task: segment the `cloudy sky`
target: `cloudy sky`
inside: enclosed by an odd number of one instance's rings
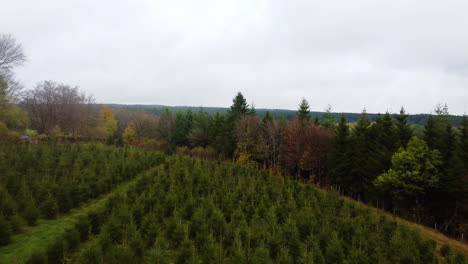
[[[452,114],[462,114],[468,111],[468,0],[382,0],[329,0],[325,1],[305,0],[231,0],[173,0],[169,1],[147,0],[68,0],[16,1],[3,1],[0,19],[0,33],[11,33],[23,46],[28,58],[27,64],[17,70],[17,75],[29,89],[42,80],[53,80],[79,86],[88,93],[93,94],[98,102],[206,106],[229,106],[236,92],[240,91],[258,108],[278,108],[295,109],[302,96],[307,98],[313,110],[323,110],[329,103],[336,112],[359,112],[365,107],[368,112],[396,112],[402,104],[411,113],[431,112],[437,103],[447,103]]]

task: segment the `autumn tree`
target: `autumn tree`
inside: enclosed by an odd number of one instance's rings
[[[169,143],[171,140],[174,130],[175,123],[173,113],[167,109],[166,108],[162,114],[161,114],[157,131],[159,134],[160,139],[161,139]]]
[[[10,129],[23,129],[27,127],[29,123],[28,115],[19,107],[11,102],[7,94],[8,90],[8,83],[0,77],[0,122],[4,122],[4,125]]]
[[[16,40],[12,35],[8,34],[0,34],[0,78],[7,83],[7,87],[5,91],[7,97],[12,101],[18,98],[18,93],[21,92],[22,86],[15,80],[14,71],[15,68],[22,65],[26,60],[26,56],[24,53],[22,45],[16,41]]]
[[[161,118],[167,118],[164,116],[160,118],[155,115],[147,113],[142,113],[136,116],[135,116],[128,127],[132,130],[126,130],[127,136],[133,130],[136,136],[137,140],[141,141],[142,140],[150,139],[154,139],[161,135],[157,133],[163,129],[165,129],[161,125],[165,125],[165,123],[163,124]],[[165,122],[168,120],[163,120]]]
[[[232,157],[236,148],[235,127],[236,122],[245,115],[252,115],[255,113],[249,106],[249,105],[244,97],[240,91],[234,98],[233,103],[227,113],[227,118],[224,129],[226,130],[223,133],[226,138],[224,143],[225,145],[223,151],[226,155]]]
[[[298,174],[305,178],[315,177],[317,181],[321,182],[323,177],[326,173],[327,156],[331,148],[331,133],[322,129],[311,122],[303,119],[299,119],[292,122],[287,129],[282,146],[281,157],[284,167],[290,172],[294,174]]]
[[[262,142],[262,137],[260,137],[261,129],[262,129],[260,120],[256,116],[252,115],[244,115],[237,120],[235,124],[235,131],[234,131],[236,142],[236,148],[235,155],[237,162],[248,165],[252,165],[259,161],[263,159],[263,154],[266,152],[263,150],[265,146]]]
[[[110,107],[105,106],[101,108],[100,115],[102,126],[106,136],[106,138],[111,139],[114,137],[118,127],[117,124],[117,120],[115,119],[113,111],[109,108]]]
[[[81,119],[84,117],[80,115],[81,110],[84,106],[93,102],[92,96],[87,96],[79,90],[79,88],[51,81],[45,81],[36,85],[34,89],[27,91],[22,102],[22,104],[28,113],[32,127],[42,133],[48,133],[53,127],[58,126],[66,133],[74,134],[80,126]]]
[[[265,116],[262,121],[262,131],[261,135],[263,144],[266,144],[264,149],[265,153],[265,160],[269,167],[275,167],[279,166],[279,159],[281,147],[288,125],[287,120],[283,118],[278,120],[274,120],[268,112]]]

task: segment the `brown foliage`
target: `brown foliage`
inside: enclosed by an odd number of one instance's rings
[[[308,178],[311,176],[320,181],[325,174],[327,158],[329,152],[331,148],[331,132],[322,129],[311,121],[303,120],[304,121],[296,120],[289,125],[282,145],[281,158],[282,163],[285,169],[292,173],[298,173],[302,176]]]
[[[250,115],[244,115],[237,120],[235,124],[234,130],[234,134],[236,139],[237,146],[236,151],[236,159],[241,159],[243,163],[248,163],[263,160],[264,153],[265,153],[261,135],[261,123],[257,116]]]

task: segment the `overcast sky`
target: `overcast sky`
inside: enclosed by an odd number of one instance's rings
[[[27,63],[17,70],[17,76],[29,89],[42,80],[53,80],[78,86],[102,103],[128,103],[203,106],[229,106],[236,92],[240,91],[258,108],[275,108],[296,109],[301,97],[308,99],[313,110],[323,110],[329,103],[336,112],[359,112],[365,107],[368,112],[397,112],[402,104],[411,113],[431,112],[437,102],[448,103],[450,113],[461,114],[468,112],[468,0],[390,0],[386,1],[366,0],[320,0],[276,0],[266,1],[244,0],[173,0],[169,1],[143,0],[124,1],[112,0],[14,0],[1,3],[0,32],[12,34],[23,46],[28,59]]]

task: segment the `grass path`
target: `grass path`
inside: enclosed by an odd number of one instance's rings
[[[65,230],[72,228],[79,218],[80,217],[97,208],[103,207],[111,195],[127,188],[138,180],[141,177],[135,177],[135,178],[119,186],[112,191],[99,197],[80,207],[72,209],[69,213],[52,220],[40,219],[35,227],[25,227],[24,232],[12,236],[12,240],[10,244],[0,247],[0,264],[15,264],[23,263],[30,257],[32,253],[38,250],[43,250],[59,236],[63,234]]]

